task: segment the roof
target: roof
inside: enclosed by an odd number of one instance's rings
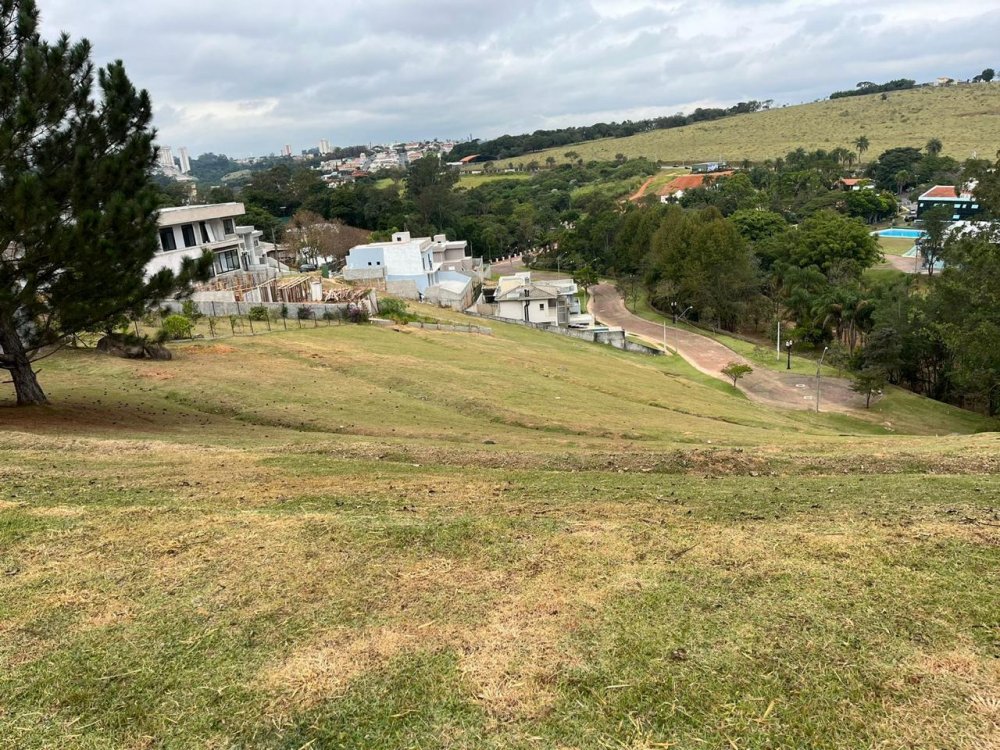
[[[460,159],[460,163],[466,164],[471,163],[478,159],[480,155],[476,154],[472,155]]]
[[[938,185],[931,188],[920,196],[919,200],[937,199],[938,200],[972,200],[972,194],[968,192],[963,192],[959,194],[954,186],[942,186]]]
[[[471,277],[467,282],[463,283],[455,280],[444,280],[435,285],[428,287],[428,290],[436,288],[447,292],[456,296],[460,296],[464,295],[466,291],[472,283]]]
[[[846,186],[854,186],[864,182],[869,181],[865,178],[841,178],[838,182]]]
[[[681,191],[685,191],[703,187],[707,184],[721,177],[732,175],[733,171],[718,172],[701,174],[693,174],[681,176],[676,178],[662,188],[658,194],[661,196],[669,196]]]

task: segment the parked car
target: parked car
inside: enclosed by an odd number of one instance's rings
[[[318,266],[313,263],[302,263],[299,267],[299,272],[305,273],[309,273],[318,271]]]

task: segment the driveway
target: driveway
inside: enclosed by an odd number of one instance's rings
[[[754,366],[754,372],[739,380],[738,386],[751,400],[763,404],[801,410],[815,409],[816,377],[771,370],[755,365],[725,346],[710,338],[667,325],[667,343],[670,348],[676,346],[680,355],[702,373],[730,383],[728,378],[719,371],[731,362],[740,362]],[[627,332],[653,342],[662,343],[664,326],[641,318],[627,310],[621,297],[613,285],[600,284],[590,288],[590,312],[604,324],[624,328]],[[850,380],[822,376],[820,380],[821,400],[821,411],[850,411],[864,407],[864,398],[850,390]]]

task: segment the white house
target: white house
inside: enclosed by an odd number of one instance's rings
[[[481,259],[470,257],[467,241],[449,241],[445,235],[412,239],[410,232],[398,232],[388,241],[356,246],[349,252],[343,274],[347,281],[384,282],[387,291],[401,297],[411,299],[437,299],[443,296],[465,298],[466,291],[485,278],[485,268]],[[446,290],[436,288],[450,281]],[[447,291],[447,296],[437,293]],[[461,292],[456,285],[461,285]]]
[[[236,225],[236,220],[246,213],[243,203],[218,204],[175,207],[162,209],[159,214],[159,249],[145,270],[149,276],[164,268],[179,271],[184,258],[199,256],[205,248],[215,255],[214,275],[236,272],[275,272],[287,270],[267,254],[274,250],[274,246],[260,241],[262,233],[251,226]]]
[[[577,284],[570,279],[549,280],[532,282],[530,271],[500,278],[493,297],[493,313],[496,317],[538,324],[564,327],[591,324],[593,319],[588,315],[581,314]]]

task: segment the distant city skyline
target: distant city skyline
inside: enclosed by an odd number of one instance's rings
[[[69,0],[40,0],[44,34],[53,40],[60,31],[92,40],[96,63],[122,58],[133,81],[151,92],[160,143],[186,143],[192,155],[211,151],[236,157],[276,153],[289,144],[294,154],[328,140],[330,147],[434,138],[481,138],[604,121],[645,118],[753,99],[793,104],[818,99],[862,80],[969,78],[987,67],[1000,68],[995,40],[1000,36],[1000,0],[948,5],[928,0],[813,0],[514,0],[500,5],[459,0],[343,0],[334,5],[320,0],[221,0],[208,4],[185,0],[145,0],[141,13],[124,0],[104,0],[98,5]]]

